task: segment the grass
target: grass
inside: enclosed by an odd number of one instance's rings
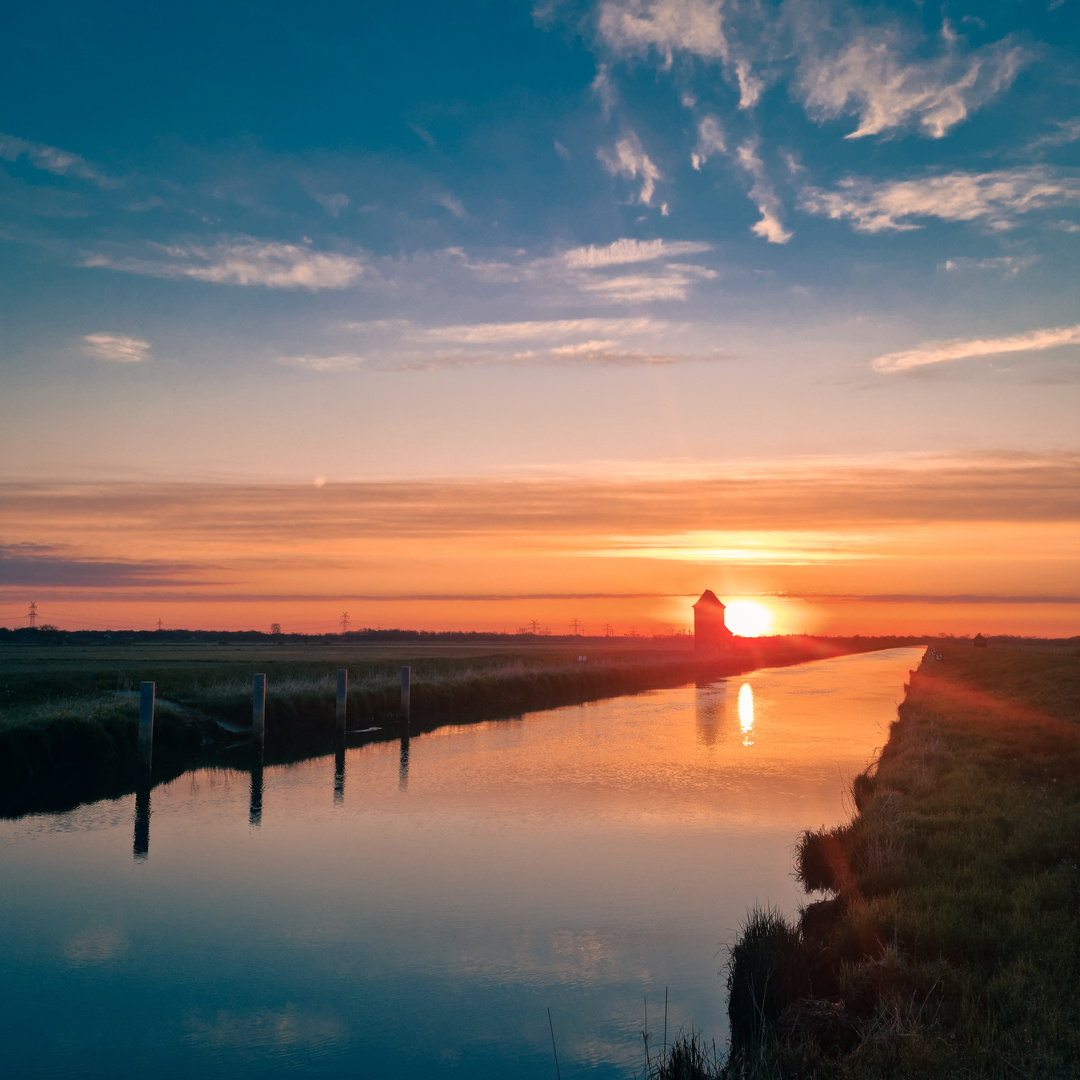
[[[868,1077],[1080,1077],[1080,658],[1076,654],[942,647],[942,660],[925,659],[915,676],[879,759],[852,787],[858,813],[848,826],[805,834],[797,847],[797,869],[809,892],[826,890],[832,899],[808,906],[799,923],[767,926],[759,913],[733,951],[732,970],[739,970],[741,954],[763,948],[767,956],[750,964],[755,971],[785,968],[783,987],[775,979],[752,996],[748,1021],[733,992],[731,1076]]]

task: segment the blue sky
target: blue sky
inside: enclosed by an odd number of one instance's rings
[[[448,457],[422,440],[408,410],[420,411],[438,443],[507,435],[490,413],[519,412],[524,394],[551,449],[543,454],[516,433],[508,465],[604,458],[702,458],[767,452],[738,422],[739,440],[698,439],[702,402],[784,420],[780,453],[915,449],[887,418],[896,406],[939,420],[943,400],[965,445],[1042,449],[1071,442],[1078,335],[1065,333],[1058,346],[950,359],[909,374],[874,371],[879,358],[946,339],[993,340],[1075,325],[1080,220],[1080,73],[1076,3],[968,5],[729,4],[697,0],[585,4],[189,5],[170,14],[130,5],[33,5],[8,13],[0,132],[5,397],[16,472],[121,471],[134,446],[106,451],[122,411],[157,403],[188,418],[193,436],[168,423],[170,440],[194,469],[293,475],[288,461],[245,462],[207,433],[241,407],[240,386],[280,428],[307,427],[324,405],[356,408],[354,436],[403,429],[397,464],[302,452],[296,470],[358,475],[483,470],[492,463],[472,444]],[[27,456],[17,444],[52,416],[77,420],[85,438],[78,455]],[[635,450],[621,417],[640,435],[659,383],[686,422],[685,446],[665,427],[652,450]],[[434,415],[459,396],[465,431]],[[807,403],[826,424],[799,419]],[[177,469],[148,453],[146,468]],[[589,420],[600,440],[573,430]]]
[[[789,471],[1023,457],[1055,470],[1080,454],[1080,49],[1078,2],[863,5],[672,0],[507,3],[240,5],[32,4],[5,11],[0,91],[0,450],[9,482],[343,482],[489,476],[695,476],[741,468]]]

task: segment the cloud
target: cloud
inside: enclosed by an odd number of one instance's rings
[[[593,269],[617,265],[624,265],[678,257],[682,255],[702,253],[711,249],[712,245],[707,243],[686,241],[665,242],[661,239],[643,241],[623,238],[603,247],[589,246],[571,249],[562,256],[566,266],[576,269],[581,268]]]
[[[481,282],[529,286],[532,299],[545,292],[565,305],[588,303],[590,295],[601,295],[611,303],[630,303],[651,300],[685,300],[694,280],[715,278],[717,274],[711,269],[668,260],[711,250],[712,244],[692,241],[639,240],[624,238],[604,246],[589,245],[542,258],[521,259],[522,251],[504,260],[474,260],[461,249],[446,249],[440,257],[451,258],[468,269]],[[633,263],[643,268],[635,274],[612,274],[608,272]]]
[[[706,116],[699,121],[697,142],[691,154],[691,165],[696,170],[700,170],[712,154],[726,152],[726,144],[723,132],[717,119],[711,116]]]
[[[544,341],[564,340],[572,335],[657,333],[667,328],[668,322],[649,318],[611,319],[587,318],[589,319],[466,324],[427,328],[415,331],[411,336],[426,340],[451,341],[473,344],[496,344],[515,341]]]
[[[1056,130],[1045,134],[1036,138],[1029,143],[1025,149],[1029,152],[1064,145],[1080,140],[1080,118],[1063,121],[1055,121]]]
[[[1013,276],[1035,264],[1039,257],[1035,255],[1021,257],[1017,256],[1005,256],[979,259],[959,257],[946,260],[942,267],[948,272],[979,271],[997,271]]]
[[[85,351],[96,358],[116,362],[140,362],[149,359],[150,342],[125,336],[103,333],[94,333],[83,337]]]
[[[70,545],[21,543],[17,544],[0,544],[0,587],[123,587],[185,584],[193,581],[199,569],[198,564],[187,562],[81,558]]]
[[[61,176],[71,176],[90,181],[101,187],[114,187],[116,183],[76,154],[43,144],[33,143],[23,139],[0,133],[0,159],[14,162],[21,157],[25,157],[34,167]]]
[[[683,264],[670,264],[659,272],[617,275],[609,277],[598,277],[582,282],[580,288],[587,293],[601,296],[606,300],[624,303],[633,303],[655,301],[685,301],[694,278],[716,278],[716,272],[706,268],[690,267]]]
[[[752,228],[752,232],[771,243],[784,244],[791,240],[792,234],[784,228],[782,220],[783,208],[772,186],[766,178],[763,163],[756,150],[756,144],[752,141],[747,141],[739,147],[736,158],[742,167],[755,181],[748,195],[755,203],[762,217]]]
[[[499,350],[439,350],[423,354],[401,354],[396,352],[379,367],[383,371],[424,371],[459,368],[520,366],[620,366],[663,365],[677,363],[729,359],[719,354],[680,354],[619,348],[619,342],[614,340],[595,340],[567,345],[507,352]]]
[[[628,135],[618,141],[613,152],[603,147],[599,150],[597,156],[611,175],[617,175],[629,180],[634,180],[640,176],[642,184],[637,200],[642,205],[651,206],[656,184],[663,176],[644,151],[637,135],[631,131]]]
[[[815,40],[818,33],[816,26],[805,38],[798,90],[808,114],[824,120],[855,114],[859,124],[846,138],[860,138],[916,124],[925,136],[939,138],[1011,84],[1027,59],[1025,51],[1004,39],[962,56],[956,38],[946,35],[946,54],[925,62],[905,63],[898,57],[903,45],[899,31],[890,29],[864,30],[839,50],[823,56]]]
[[[957,172],[913,180],[876,183],[863,179],[847,178],[834,192],[808,186],[802,191],[801,207],[809,213],[837,220],[849,220],[856,231],[874,233],[890,230],[899,231],[920,228],[911,219],[932,218],[952,222],[982,221],[993,229],[1001,230],[1011,228],[1019,215],[1046,208],[1080,203],[1080,179],[1038,167],[980,173]]]
[[[316,193],[312,196],[330,215],[336,218],[342,210],[350,205],[350,200],[347,195],[340,193],[328,195]]]
[[[726,59],[729,51],[721,14],[722,0],[608,0],[600,5],[597,25],[601,37],[614,52],[644,55],[654,48],[663,56],[665,64],[671,65],[674,51],[684,51],[706,59]]]
[[[359,356],[347,355],[317,356],[296,356],[279,358],[279,363],[321,373],[330,373],[356,369],[364,365],[364,358]]]
[[[616,90],[607,66],[602,64],[598,68],[597,73],[590,87],[600,102],[602,115],[605,121],[609,120],[617,100]]]
[[[459,219],[464,219],[467,215],[464,206],[460,200],[448,192],[439,192],[432,196],[433,201],[446,209],[455,217]]]
[[[84,258],[83,265],[167,278],[188,278],[208,282],[274,288],[319,290],[346,288],[365,272],[364,264],[356,257],[341,254],[314,252],[307,246],[242,237],[212,245],[151,245],[160,258],[116,257],[101,253],[91,253]]]
[[[928,343],[911,350],[895,352],[878,357],[873,362],[874,370],[885,373],[900,372],[928,365],[980,357],[1022,352],[1035,352],[1063,346],[1080,344],[1080,324],[1069,327],[1041,329],[1022,334],[996,338],[955,339],[949,341]]]
[[[595,318],[499,323],[483,323],[425,327],[402,326],[399,338],[368,351],[363,362],[380,370],[415,371],[486,366],[649,365],[693,361],[731,359],[718,352],[658,350],[650,340],[671,327],[668,322],[645,317],[604,319]],[[642,299],[657,298],[657,277],[646,275],[639,279],[631,276],[600,279],[612,289]],[[345,370],[359,365],[359,357],[283,357],[281,362],[321,371]],[[665,288],[685,293],[685,285],[668,284]],[[686,267],[685,274],[702,268]]]

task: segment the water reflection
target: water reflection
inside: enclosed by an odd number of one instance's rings
[[[697,740],[700,744],[710,747],[725,738],[726,685],[722,683],[700,683],[695,686],[694,698]]]
[[[408,730],[403,733],[400,744],[399,769],[399,790],[403,792],[407,790],[408,785],[410,742]]]
[[[754,701],[752,688],[749,683],[743,683],[740,689],[738,697],[738,709],[740,729],[743,735],[743,746],[753,745],[752,737],[754,725]]]
[[[144,861],[148,858],[151,805],[151,786],[148,778],[141,782],[136,792],[134,827],[133,853],[136,861]]]
[[[345,740],[344,731],[341,731],[336,743],[335,756],[334,787],[334,803],[342,803],[344,799],[346,762],[345,751]]]
[[[255,748],[251,772],[249,808],[249,825],[257,828],[261,826],[263,802],[263,789],[264,781],[263,746],[260,741]]]

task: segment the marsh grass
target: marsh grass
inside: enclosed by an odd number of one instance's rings
[[[1072,1077],[1080,1075],[1080,658],[1070,655],[941,647],[942,661],[923,660],[877,762],[853,787],[859,814],[845,827],[806,833],[796,848],[796,866],[808,892],[826,890],[836,897],[822,919],[811,904],[800,925],[804,944],[812,936],[815,955],[836,973],[835,1003],[842,1005],[854,1031],[852,1046],[845,1048],[777,1018],[758,1041],[734,1055],[728,1074],[822,1077]]]

